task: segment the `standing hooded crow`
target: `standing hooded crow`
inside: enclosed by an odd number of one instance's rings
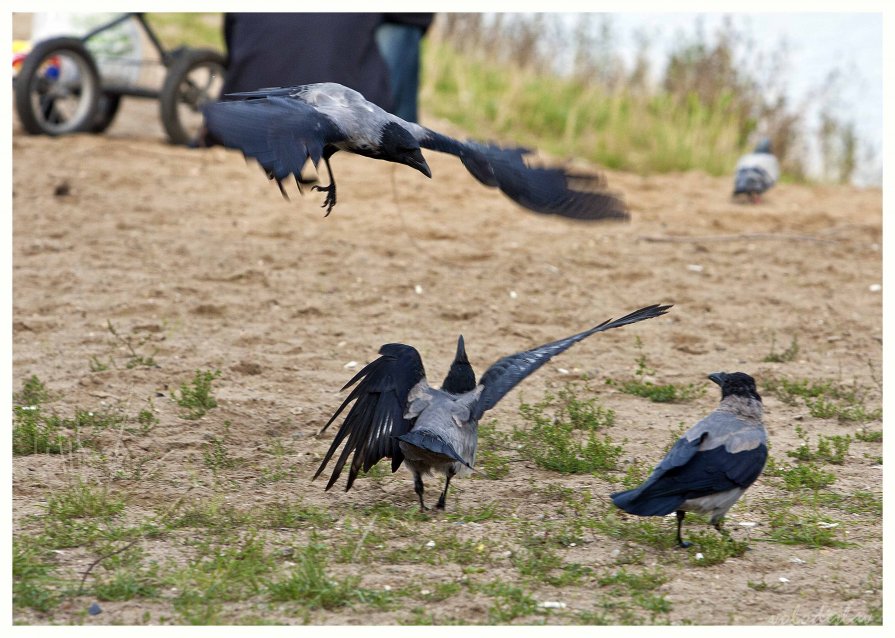
[[[329,175],[330,185],[312,187],[327,194],[324,203],[328,215],[336,203],[336,188],[329,160],[338,150],[408,165],[431,178],[431,172],[421,152],[422,148],[456,155],[478,181],[486,186],[498,188],[515,202],[532,211],[586,220],[628,219],[624,204],[617,196],[606,191],[603,176],[571,174],[557,168],[530,167],[523,158],[530,150],[522,148],[504,148],[472,141],[462,142],[397,117],[368,101],[358,92],[336,83],[318,83],[286,88],[271,88],[226,95],[230,100],[206,105],[204,111],[207,132],[204,141],[239,149],[248,157],[254,157],[285,194],[281,181],[293,175],[301,190],[301,170],[309,158],[316,169],[322,157]]]
[[[419,352],[411,346],[397,343],[383,345],[379,351],[381,356],[366,366],[344,386],[344,390],[358,383],[321,430],[325,430],[350,403],[354,402],[314,477],[319,476],[344,440],[345,442],[326,487],[331,488],[338,479],[349,455],[354,453],[345,490],[349,490],[361,469],[365,472],[383,458],[390,458],[393,473],[405,460],[413,475],[415,492],[418,496],[421,510],[425,510],[423,475],[436,471],[445,474],[446,482],[436,507],[443,510],[450,480],[455,474],[467,474],[474,468],[477,442],[477,424],[485,412],[493,408],[510,390],[554,356],[593,334],[663,315],[670,306],[653,305],[643,308],[617,320],[609,320],[579,334],[503,358],[489,367],[478,383],[467,358],[462,335],[459,340],[455,359],[440,389],[429,387]]]
[[[772,153],[770,140],[764,139],[759,142],[754,151],[740,158],[736,166],[734,197],[738,195],[746,195],[752,203],[760,202],[760,196],[774,185],[780,176],[780,167],[777,159]]]
[[[718,372],[707,377],[721,387],[722,397],[719,407],[684,433],[644,483],[632,490],[611,494],[614,504],[628,513],[643,516],[661,516],[677,512],[677,542],[682,548],[691,545],[681,539],[681,527],[687,510],[711,515],[711,523],[721,532],[721,520],[730,508],[762,472],[768,453],[766,432],[762,422],[762,402],[752,377],[742,372],[730,373]]]

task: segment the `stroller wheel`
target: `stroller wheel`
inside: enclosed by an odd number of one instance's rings
[[[97,106],[95,118],[88,130],[93,133],[102,133],[111,125],[120,107],[121,98],[121,94],[104,92],[100,96]]]
[[[101,91],[99,78],[94,60],[81,41],[77,38],[59,37],[40,42],[28,53],[15,80],[15,106],[24,129],[31,134],[59,135],[90,130],[95,120],[98,101]]]
[[[223,55],[213,50],[199,49],[184,49],[177,55],[168,70],[160,95],[161,118],[171,144],[187,145],[197,137],[203,123],[202,106],[207,103],[218,99],[224,81],[225,59]]]

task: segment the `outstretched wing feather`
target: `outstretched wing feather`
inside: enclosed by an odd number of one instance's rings
[[[558,340],[529,350],[504,357],[489,367],[480,380],[483,390],[472,410],[472,416],[474,420],[480,419],[484,412],[494,407],[510,390],[556,355],[564,351],[576,343],[596,333],[659,316],[665,313],[670,306],[652,305],[640,309],[617,320],[608,320],[590,329],[567,338]]]
[[[462,142],[423,127],[412,128],[422,148],[453,154],[458,157],[470,173],[482,184],[500,189],[505,195],[522,206],[535,212],[591,221],[611,219],[625,220],[629,218],[624,202],[619,196],[606,190],[606,180],[601,174],[587,175],[570,173],[563,169],[531,166],[524,158],[531,150],[519,147],[502,147],[470,141]]]
[[[313,478],[318,477],[343,442],[344,446],[334,464],[332,474],[326,487],[327,491],[337,481],[349,456],[353,453],[346,490],[350,489],[360,470],[367,471],[382,458],[391,457],[394,472],[404,459],[395,437],[409,432],[415,419],[404,419],[404,412],[409,392],[426,375],[419,354],[413,347],[402,344],[386,344],[379,350],[381,356],[366,366],[349,381],[343,389],[356,385],[320,431],[325,430],[348,406],[353,403]]]

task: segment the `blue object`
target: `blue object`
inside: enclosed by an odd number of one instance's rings
[[[98,614],[102,613],[102,610],[98,603],[94,602],[88,609],[89,615],[94,616],[98,615]]]
[[[416,123],[418,119],[417,104],[417,97],[419,85],[420,61],[420,43],[424,30],[416,26],[392,23],[383,23],[376,30],[375,37],[380,53],[388,67],[390,84],[394,101],[392,113],[407,121]]]

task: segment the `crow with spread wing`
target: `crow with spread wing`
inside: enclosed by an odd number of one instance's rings
[[[569,173],[559,168],[535,167],[524,161],[529,149],[500,147],[471,141],[459,141],[393,115],[368,101],[358,92],[336,83],[320,83],[284,88],[272,88],[229,94],[227,100],[206,105],[204,109],[206,131],[204,143],[216,143],[239,150],[258,161],[270,179],[275,180],[285,197],[282,181],[293,175],[301,191],[301,170],[309,159],[316,169],[321,158],[326,166],[330,182],[327,186],[314,185],[313,189],[327,193],[323,204],[328,215],[336,203],[336,187],[330,163],[331,156],[340,150],[372,158],[405,164],[431,178],[431,172],[420,148],[456,155],[477,181],[488,187],[495,187],[523,207],[542,214],[554,214],[583,220],[628,219],[625,205],[618,196],[605,190],[605,181],[602,176]]]
[[[616,320],[609,320],[581,333],[503,358],[491,365],[477,383],[466,354],[462,335],[459,340],[455,358],[440,389],[429,386],[420,355],[412,346],[395,343],[383,345],[378,352],[381,356],[366,366],[346,384],[343,390],[355,386],[321,431],[325,430],[353,402],[351,407],[314,477],[321,474],[340,446],[344,443],[326,487],[331,488],[339,478],[348,459],[352,455],[346,487],[348,492],[361,469],[364,473],[383,458],[390,458],[393,473],[405,462],[412,474],[421,509],[425,511],[423,475],[435,471],[446,475],[446,482],[436,507],[443,510],[449,484],[453,476],[467,474],[474,468],[477,443],[477,424],[485,412],[491,409],[520,382],[556,355],[591,335],[662,315],[671,306],[651,305]]]

